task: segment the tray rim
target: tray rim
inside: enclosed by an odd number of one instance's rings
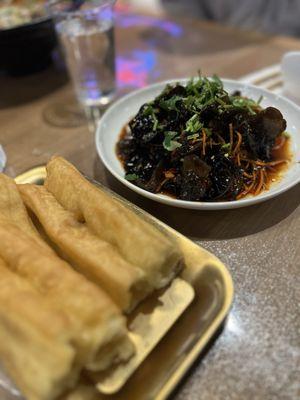
[[[152,219],[161,226],[165,228],[169,233],[177,237],[188,241],[197,246],[208,255],[218,268],[224,282],[224,302],[219,312],[197,342],[183,359],[181,363],[176,369],[168,378],[155,397],[154,400],[166,400],[176,388],[179,384],[210,341],[224,322],[232,306],[234,295],[234,289],[233,280],[229,271],[219,258],[185,236],[145,211],[141,209],[133,204],[136,209],[141,210],[143,214],[147,214]],[[132,205],[130,202],[125,199],[126,202]]]
[[[94,184],[103,189],[117,199],[127,206],[141,214],[146,216],[156,224],[160,226],[173,236],[180,240],[187,241],[191,244],[200,248],[216,266],[220,273],[224,283],[224,301],[220,310],[195,344],[185,356],[180,364],[168,378],[155,396],[154,400],[166,400],[176,388],[205,348],[206,346],[216,333],[224,321],[231,308],[233,302],[234,292],[233,279],[228,269],[219,258],[190,239],[169,226],[152,215],[111,190],[93,179],[89,180]],[[25,183],[33,183],[38,180],[46,177],[46,166],[38,166],[26,171],[15,178],[16,183],[20,184]]]

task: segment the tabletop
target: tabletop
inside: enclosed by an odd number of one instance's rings
[[[60,154],[72,162],[85,174],[95,178],[189,237],[219,257],[228,267],[234,280],[235,292],[233,307],[222,332],[206,355],[198,361],[172,397],[177,400],[242,400],[290,400],[299,398],[300,350],[299,336],[300,324],[299,310],[300,218],[300,185],[277,198],[261,204],[241,209],[222,211],[195,211],[178,209],[158,204],[145,199],[123,187],[108,174],[96,155],[93,130],[89,129],[74,100],[72,89],[61,66],[57,65],[41,73],[23,78],[0,77],[0,142],[8,155],[7,174],[15,176],[31,167],[45,163],[52,154]],[[118,13],[117,18],[116,43],[117,53],[118,83],[120,94],[159,80],[195,75],[199,69],[206,75],[216,73],[222,77],[236,78],[279,61],[283,53],[290,50],[300,50],[300,40],[239,31],[210,23],[193,20],[160,18],[149,15]]]

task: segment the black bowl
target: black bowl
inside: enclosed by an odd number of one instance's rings
[[[57,43],[54,24],[51,18],[47,17],[43,17],[35,20],[33,22],[8,29],[0,30],[0,69],[4,70],[8,73],[12,75],[18,76],[36,72],[45,69],[52,61],[51,54]]]

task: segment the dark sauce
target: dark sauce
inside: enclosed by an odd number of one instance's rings
[[[285,134],[279,136],[276,141],[274,147],[272,151],[272,161],[285,160],[289,160],[287,162],[273,166],[273,170],[270,169],[266,170],[267,174],[266,185],[266,190],[268,190],[273,183],[278,182],[282,179],[284,172],[287,170],[292,159],[292,155],[290,143],[291,143],[290,137]],[[281,146],[280,142],[281,140],[285,140]]]
[[[288,169],[289,165],[292,160],[291,143],[290,136],[284,133],[278,137],[275,143],[274,147],[272,151],[272,161],[287,160],[287,162],[275,165],[270,168],[266,169],[266,173],[265,186],[257,195],[264,191],[269,189],[274,183],[278,182],[282,179],[284,172]],[[119,142],[124,139],[131,137],[127,130],[128,125],[126,124],[121,130],[116,147],[116,154],[125,171],[125,156],[122,152],[119,147]],[[167,195],[172,198],[176,199],[176,196],[164,190],[157,192],[161,194]],[[244,195],[246,196],[240,196],[239,198],[247,197],[249,194]]]
[[[121,130],[120,134],[119,135],[118,140],[116,144],[116,148],[115,149],[117,157],[124,168],[124,155],[120,149],[119,146],[119,142],[127,137],[129,137],[129,135],[127,131],[127,124],[125,124]]]

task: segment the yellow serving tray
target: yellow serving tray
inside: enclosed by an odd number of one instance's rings
[[[122,388],[116,393],[108,395],[98,392],[96,388],[92,387],[91,383],[83,380],[73,392],[63,398],[66,400],[103,400],[107,399],[122,400],[163,400],[169,396],[192,365],[221,325],[229,311],[233,298],[233,284],[231,276],[222,262],[213,255],[179,233],[136,206],[96,182],[92,182],[103,190],[107,191],[116,199],[120,201],[135,212],[141,217],[175,239],[180,247],[184,255],[186,267],[179,280],[188,282],[194,289],[195,294],[194,299],[187,309],[176,321],[134,373],[128,379]],[[42,183],[46,175],[45,167],[37,167],[15,178],[17,183]],[[113,385],[104,387],[102,382],[95,382],[96,386],[107,393],[114,392]]]

